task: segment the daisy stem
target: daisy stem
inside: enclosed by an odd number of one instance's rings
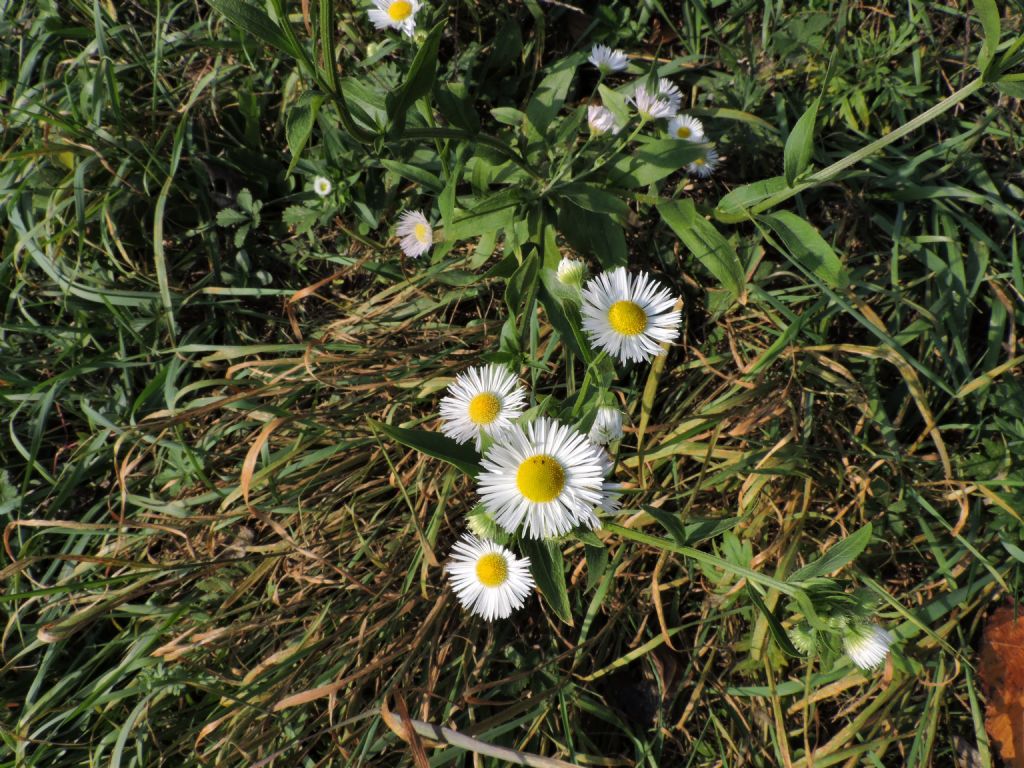
[[[725,223],[738,223],[749,219],[752,215],[772,208],[800,192],[831,180],[847,168],[859,162],[924,125],[982,88],[985,84],[984,77],[979,77],[932,107],[885,136],[874,141],[788,188],[780,191],[749,207],[738,210],[720,210],[716,212],[716,219]]]
[[[571,416],[575,417],[579,409],[581,404],[584,400],[590,384],[592,371],[601,363],[606,355],[605,351],[601,351],[598,355],[587,367],[584,378],[577,396]]]
[[[630,529],[614,523],[603,523],[602,528],[625,538],[663,550],[678,554],[700,563],[724,570],[770,589],[774,589],[791,597],[801,596],[799,588],[748,568],[691,547],[681,546],[661,538]]]

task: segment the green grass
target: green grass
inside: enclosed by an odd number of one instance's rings
[[[4,517],[1,766],[506,765],[485,744],[586,765],[870,766],[999,765],[983,729],[984,695],[972,666],[986,613],[1024,589],[1024,474],[1022,128],[1019,52],[1022,6],[749,2],[430,3],[420,29],[440,23],[436,74],[410,96],[404,132],[391,119],[417,47],[371,28],[360,5],[333,6],[336,73],[318,56],[322,4],[288,3],[292,30],[308,66],[244,33],[204,3],[0,0],[0,300],[0,511]],[[650,269],[685,299],[683,339],[660,364],[592,368],[634,424],[617,451],[616,476],[627,488],[624,510],[599,533],[605,550],[571,536],[562,543],[570,625],[538,596],[509,621],[488,624],[461,611],[440,570],[477,497],[463,471],[399,444],[378,423],[435,430],[437,400],[452,376],[487,355],[516,365],[543,407],[555,408],[582,388],[586,367],[545,306],[539,313],[519,262],[546,264],[570,248],[598,263]],[[692,185],[679,172],[631,183],[577,129],[598,81],[583,65],[559,104],[527,106],[546,75],[597,41],[620,47],[675,78],[727,161],[715,178]],[[840,660],[787,658],[756,598],[788,627],[802,610],[795,571],[870,522],[868,546],[835,576],[841,590],[867,589],[898,640],[886,671],[864,675]],[[764,208],[724,205],[728,192],[785,173],[786,140],[814,99],[820,99],[809,165]],[[446,240],[421,261],[404,260],[389,235],[399,210],[421,207],[445,226]],[[388,726],[403,732],[403,715],[475,738],[459,747],[408,746]],[[551,114],[551,139],[531,139],[514,113],[497,107]],[[336,193],[323,202],[309,191],[317,173],[333,179]],[[581,199],[569,180],[593,182],[611,198]],[[315,79],[325,99],[313,123],[304,118]],[[940,103],[947,107],[904,136],[901,128]],[[306,121],[312,131],[292,169],[292,153]]]

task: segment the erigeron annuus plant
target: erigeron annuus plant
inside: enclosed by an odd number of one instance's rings
[[[360,209],[359,236],[394,259],[418,258],[414,266],[442,263],[460,242],[472,242],[476,267],[501,252],[486,276],[504,282],[506,314],[497,350],[481,350],[478,362],[501,366],[506,378],[537,368],[538,323],[550,326],[547,359],[559,362],[542,395],[528,392],[529,406],[523,415],[506,387],[449,393],[468,421],[452,416],[443,433],[380,424],[392,439],[452,463],[474,479],[482,499],[465,523],[484,547],[505,547],[504,571],[493,557],[476,577],[481,590],[512,587],[513,563],[529,563],[550,606],[564,621],[570,621],[559,543],[569,536],[599,549],[596,529],[661,548],[749,582],[751,604],[761,611],[758,589],[774,589],[792,598],[797,614],[815,615],[807,584],[769,578],[741,563],[624,528],[611,521],[620,501],[613,460],[590,440],[608,437],[613,449],[622,449],[619,428],[600,410],[620,398],[631,409],[639,395],[620,378],[629,365],[646,365],[680,334],[679,281],[664,272],[652,278],[630,262],[625,233],[628,219],[667,224],[685,250],[714,277],[713,312],[746,298],[746,269],[733,244],[686,193],[722,161],[713,143],[722,133],[706,110],[688,100],[674,64],[656,65],[611,49],[578,50],[553,63],[521,107],[498,106],[482,117],[463,83],[439,84],[445,21],[430,3],[375,1],[368,18],[387,45],[365,50],[368,58],[392,55],[399,77],[385,99],[351,76],[343,77],[348,62],[336,59],[334,4],[322,1],[312,17],[318,34],[305,40],[291,22],[277,22],[251,5],[241,14],[235,1],[212,0],[226,16],[295,59],[305,86],[287,115],[287,143],[296,169],[318,122],[340,132],[348,144],[366,147],[365,173],[338,181],[340,189],[363,183],[363,176],[391,179],[389,209]],[[814,238],[814,264],[824,264],[835,289],[846,279],[824,240],[801,231],[788,216],[777,214],[757,222],[786,245]],[[794,132],[793,150],[787,143],[786,182],[792,185],[809,173],[811,131]],[[881,635],[860,626],[849,638],[853,658],[875,660]],[[489,618],[498,618],[519,603],[524,579],[498,603],[464,599]],[[758,190],[723,197],[715,213],[729,217]],[[269,0],[278,20],[290,19],[286,0]],[[398,200],[398,181],[411,182]],[[791,648],[781,629],[775,639]],[[782,195],[773,181],[767,194]]]

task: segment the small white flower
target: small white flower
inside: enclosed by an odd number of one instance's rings
[[[613,503],[605,484],[606,465],[602,450],[576,429],[546,417],[541,417],[522,428],[514,428],[504,432],[483,457],[477,481],[481,501],[498,525],[512,534],[522,527],[522,535],[529,538],[548,538],[565,534],[578,524],[593,529],[600,525],[594,510],[609,508]]]
[[[703,157],[700,157],[687,165],[687,170],[690,175],[702,178],[706,178],[710,177],[719,165],[719,156],[717,152],[714,148],[709,148],[705,153]]]
[[[400,246],[405,255],[413,258],[418,257],[429,250],[433,243],[433,231],[426,217],[419,211],[406,211],[400,216],[398,225],[396,229],[396,236],[401,237]]]
[[[616,121],[612,112],[602,105],[590,105],[588,108],[588,124],[591,132],[598,135],[606,133],[610,131],[613,135],[617,135],[620,131],[621,127]]]
[[[592,344],[619,358],[620,362],[649,360],[664,353],[659,344],[674,341],[678,336],[681,313],[672,309],[676,301],[669,291],[643,272],[632,277],[623,266],[612,271],[603,273],[590,280],[583,289],[582,325]]]
[[[316,194],[321,197],[327,197],[331,192],[333,187],[331,181],[325,177],[321,176],[317,176],[314,180],[313,185],[313,189]]]
[[[669,121],[668,128],[668,132],[673,138],[698,143],[704,142],[704,131],[702,123],[697,119],[685,114],[678,114]]]
[[[525,408],[526,392],[514,375],[502,366],[492,364],[470,369],[459,375],[447,390],[448,394],[440,400],[441,432],[459,443],[465,443],[474,439],[477,451],[481,450],[483,434],[495,437],[502,431],[508,429]]]
[[[607,46],[595,44],[588,59],[600,71],[602,75],[606,75],[625,70],[628,65],[628,59],[625,53],[620,50],[614,50]]]
[[[867,671],[879,666],[885,660],[894,637],[887,630],[872,622],[859,621],[853,623],[846,628],[843,634],[843,647],[845,652],[860,669]]]
[[[420,0],[374,0],[375,8],[368,11],[369,18],[377,30],[392,28],[400,30],[411,38],[416,28],[415,15],[420,9],[421,5]]]
[[[639,115],[645,120],[652,120],[662,118],[671,118],[675,113],[669,102],[661,98],[656,94],[649,93],[644,86],[638,85],[633,96],[628,99],[634,105]]]
[[[672,109],[673,113],[678,112],[681,105],[682,94],[679,88],[670,80],[666,78],[660,78],[658,84],[658,98],[668,102]]]
[[[557,277],[560,282],[567,285],[573,285],[577,286],[581,285],[585,275],[586,269],[586,265],[583,261],[574,259],[567,257],[563,257],[560,261],[557,268]]]
[[[446,566],[451,585],[463,607],[489,621],[498,618],[506,618],[516,609],[520,608],[534,585],[528,557],[518,558],[507,549],[493,542],[481,539],[469,534],[464,534],[453,548],[450,560]]]
[[[621,411],[613,407],[601,406],[598,410],[589,434],[591,441],[599,445],[605,445],[623,437],[623,419]]]

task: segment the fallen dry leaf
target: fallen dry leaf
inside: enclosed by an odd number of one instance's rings
[[[1024,615],[1021,608],[1009,606],[999,609],[990,617],[984,630],[979,671],[988,699],[985,724],[988,734],[997,746],[1004,762],[1013,768],[1024,768]]]

